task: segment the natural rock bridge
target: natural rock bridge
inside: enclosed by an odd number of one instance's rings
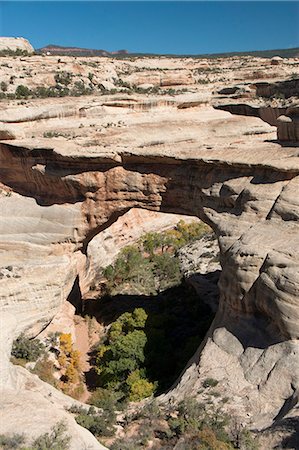
[[[197,396],[202,380],[208,376],[216,378],[232,402],[232,408],[237,405],[239,418],[254,427],[261,428],[271,425],[274,419],[285,416],[297,403],[299,384],[299,307],[298,303],[299,265],[298,254],[299,242],[298,229],[299,207],[298,197],[299,177],[299,161],[294,147],[281,147],[276,143],[259,139],[239,140],[243,122],[238,118],[229,119],[228,113],[216,112],[218,136],[211,140],[212,149],[193,140],[129,149],[118,142],[116,150],[80,148],[74,144],[61,145],[60,141],[39,140],[2,141],[0,151],[1,207],[0,232],[2,267],[0,284],[2,327],[1,384],[7,398],[11,399],[18,385],[20,389],[20,401],[26,401],[26,395],[34,403],[37,393],[28,387],[28,376],[23,369],[12,366],[9,361],[12,340],[25,330],[34,336],[47,325],[67,297],[77,276],[83,296],[87,291],[95,274],[94,264],[88,252],[88,245],[93,238],[132,208],[140,208],[168,213],[187,214],[199,217],[213,228],[217,236],[221,253],[220,306],[208,335],[177,383],[165,397],[178,399],[185,395]],[[220,141],[229,121],[234,129],[229,141]],[[51,392],[57,402],[67,402],[64,395]],[[200,124],[208,135],[214,124]],[[259,119],[247,119],[249,125]]]

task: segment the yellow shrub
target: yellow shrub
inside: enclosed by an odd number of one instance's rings
[[[66,354],[67,356],[71,353],[72,349],[72,338],[70,333],[62,333],[59,338],[60,346],[60,350]]]
[[[58,362],[61,368],[65,368],[67,363],[67,358],[65,354],[66,353],[60,353],[60,354],[58,358]]]
[[[133,371],[128,377],[126,381],[130,388],[130,392],[129,399],[131,401],[139,401],[144,398],[148,397],[153,394],[155,387],[155,385],[147,380],[142,378],[140,378],[140,371],[138,370]]]
[[[207,445],[208,445],[209,448],[217,450],[232,450],[233,448],[231,445],[226,443],[219,440],[218,440],[216,435],[212,429],[205,426],[204,426],[202,430],[199,433],[200,438],[203,443]]]
[[[78,372],[72,363],[70,363],[67,368],[65,374],[66,379],[67,377],[67,382],[70,383],[74,383],[78,381]]]
[[[76,369],[80,369],[80,352],[77,350],[72,350],[70,353],[70,363],[73,364]]]

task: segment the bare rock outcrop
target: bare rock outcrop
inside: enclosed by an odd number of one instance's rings
[[[34,52],[34,49],[28,40],[21,37],[0,37],[0,51],[4,51],[9,50],[14,52],[18,50],[24,51],[29,53],[29,54]]]
[[[299,102],[299,78],[272,83],[266,82],[255,83],[254,88],[251,95],[252,99],[246,102],[240,101],[241,95],[236,95],[239,101],[237,102],[230,98],[228,102],[224,103],[222,99],[214,105],[215,108],[227,111],[233,114],[259,117],[270,125],[277,127],[277,137],[280,142],[299,142]],[[234,94],[241,90],[236,87],[221,89],[218,93],[224,95]],[[254,94],[259,99],[253,98]]]
[[[128,83],[138,86],[149,83],[155,86],[169,87],[174,86],[187,85],[191,85],[195,83],[195,80],[190,70],[184,70],[176,71],[168,70],[164,72],[158,72],[148,71],[134,73],[126,77],[123,77],[123,80]]]
[[[69,449],[74,450],[83,449],[87,448],[91,450],[105,450],[106,448],[86,429],[77,424],[74,417],[67,410],[75,405],[83,408],[85,405],[69,397],[41,380],[35,375],[31,374],[25,369],[19,366],[15,366],[14,369],[19,384],[16,391],[5,391],[5,395],[1,399],[1,410],[0,414],[1,428],[1,433],[12,435],[16,433],[16,429],[26,435],[27,440],[33,440],[52,429],[58,423],[63,423],[66,428],[66,434],[71,438]],[[26,414],[23,412],[26,407]]]

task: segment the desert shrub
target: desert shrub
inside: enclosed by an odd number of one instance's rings
[[[240,429],[240,426],[236,426],[236,424],[233,424],[234,429],[233,430],[231,438],[235,448],[239,448],[243,450],[259,450],[259,445],[257,440],[254,436],[248,429],[244,428]]]
[[[59,84],[66,86],[67,86],[71,83],[73,75],[69,72],[64,71],[60,72],[57,72],[54,77],[56,83]]]
[[[43,137],[47,138],[62,137],[68,137],[71,135],[69,134],[56,131],[48,131],[43,133]]]
[[[228,425],[228,417],[220,410],[213,409],[207,412],[206,406],[197,402],[194,398],[186,398],[178,404],[176,417],[169,416],[168,423],[170,429],[177,437],[179,439],[183,438],[182,442],[185,446],[181,448],[200,449],[204,450],[208,449],[227,450],[233,449],[233,447],[225,427]],[[193,447],[193,444],[198,446]]]
[[[25,440],[24,435],[16,433],[9,435],[1,434],[0,437],[0,447],[5,450],[18,449],[19,449],[22,444],[23,444]]]
[[[54,375],[55,370],[54,363],[51,361],[45,356],[37,362],[35,366],[32,370],[32,373],[36,374],[41,380],[53,386],[57,387],[57,381]]]
[[[91,94],[94,91],[90,88],[87,88],[84,83],[83,81],[76,81],[73,88],[70,92],[70,95],[76,96],[87,95]]]
[[[26,86],[22,85],[18,85],[15,92],[16,99],[27,98],[31,95],[31,90]]]
[[[3,92],[6,92],[8,87],[7,88],[7,83],[3,81],[0,83],[0,87]]]
[[[121,438],[116,440],[110,448],[112,450],[134,450],[144,448],[146,448],[148,441],[154,437],[154,432],[152,428],[146,424],[143,424],[142,428],[139,429],[138,436],[127,437]]]
[[[92,394],[88,400],[89,404],[107,411],[107,410],[114,411],[118,409],[122,409],[122,405],[119,403],[120,395],[113,391],[107,389],[101,388],[97,388]]]
[[[66,433],[66,426],[63,422],[59,422],[53,427],[51,431],[40,436],[33,442],[32,447],[28,450],[67,450],[69,447],[70,437]]]
[[[61,97],[67,96],[70,94],[70,90],[65,86],[57,84],[55,86],[51,86],[47,87],[43,86],[40,86],[36,88],[32,91],[32,97],[37,98]]]
[[[13,56],[30,56],[30,54],[27,50],[23,50],[18,48],[19,49],[14,50],[7,48],[8,49],[1,50],[0,53],[0,57]]]
[[[35,340],[27,338],[26,336],[22,334],[13,342],[12,350],[11,354],[13,357],[23,359],[27,361],[36,361],[42,354],[44,350],[44,346],[39,340],[35,339]]]
[[[206,378],[203,382],[202,384],[204,388],[214,387],[217,386],[218,382],[219,381],[213,378]]]
[[[34,93],[34,97],[40,98],[44,98],[51,97],[50,92],[51,94],[51,89],[44,86],[39,86],[35,88]]]
[[[174,257],[167,253],[163,253],[160,255],[154,255],[152,260],[153,264],[153,270],[155,277],[158,281],[159,286],[159,290],[163,291],[169,287],[180,284],[182,277],[181,273],[178,259]]]
[[[77,423],[87,429],[96,436],[113,436],[115,433],[115,427],[114,427],[116,420],[116,416],[114,411],[108,410],[98,413],[96,411],[93,407],[90,407],[88,411],[83,411],[75,417]]]

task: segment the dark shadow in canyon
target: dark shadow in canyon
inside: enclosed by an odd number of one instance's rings
[[[277,139],[267,139],[269,140],[265,140],[265,142],[278,144],[282,147],[291,147],[295,148],[299,147],[299,143],[298,142],[288,141],[281,141]]]
[[[78,315],[82,313],[82,296],[80,287],[79,282],[79,276],[77,276],[74,282],[71,290],[68,296],[67,301],[72,304],[75,308],[75,314]]]
[[[132,312],[136,308],[143,308],[148,315],[144,331],[147,338],[147,343],[145,347],[145,369],[149,380],[158,382],[157,395],[168,390],[178,377],[203,340],[214,318],[214,313],[202,296],[198,296],[194,289],[184,281],[181,285],[168,289],[156,295],[151,296],[141,295],[117,295],[113,297],[106,296],[95,300],[84,300],[84,315],[96,318],[98,322],[105,326],[109,325],[125,312]],[[98,378],[93,368],[85,374],[86,383],[90,391],[98,386]],[[210,274],[201,275],[203,282],[206,277],[209,287],[213,279],[215,290],[213,295],[217,297],[218,290],[216,285],[221,271],[217,271]],[[90,353],[90,359],[92,366],[95,362],[96,351]]]

